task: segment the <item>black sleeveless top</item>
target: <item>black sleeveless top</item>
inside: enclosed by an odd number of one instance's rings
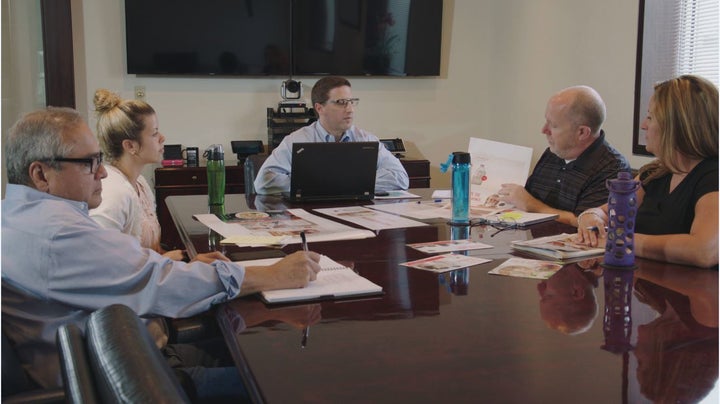
[[[695,214],[695,206],[698,200],[707,193],[718,191],[718,157],[706,159],[699,163],[670,194],[669,190],[672,174],[670,173],[654,180],[643,187],[645,194],[642,204],[638,210],[635,232],[639,234],[685,234],[689,233]]]

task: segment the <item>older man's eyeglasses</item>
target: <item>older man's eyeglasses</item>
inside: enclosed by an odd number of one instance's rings
[[[100,166],[103,162],[103,152],[96,155],[97,156],[86,158],[77,158],[55,157],[44,159],[44,161],[59,162],[66,162],[79,164],[83,164],[87,165],[90,169],[90,174],[96,174]]]
[[[345,98],[347,99],[328,100],[328,102],[336,105],[340,107],[345,108],[349,105],[356,106],[359,104],[359,98]]]

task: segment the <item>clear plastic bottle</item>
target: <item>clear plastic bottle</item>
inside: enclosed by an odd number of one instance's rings
[[[224,155],[222,145],[218,144],[215,144],[208,147],[204,154],[207,160],[208,199],[208,205],[224,205],[225,183],[225,176]]]

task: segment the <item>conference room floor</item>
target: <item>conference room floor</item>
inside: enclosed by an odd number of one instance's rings
[[[310,402],[314,403],[359,402],[599,402],[697,402],[707,396],[717,397],[715,386],[718,376],[718,272],[636,258],[636,269],[620,270],[602,267],[598,259],[567,264],[546,281],[487,274],[510,256],[521,256],[510,249],[509,241],[575,231],[552,221],[521,229],[502,230],[485,225],[469,228],[469,238],[495,246],[490,249],[468,251],[468,255],[492,259],[487,263],[441,274],[403,266],[402,262],[429,257],[406,244],[450,239],[453,228],[443,221],[434,221],[423,227],[381,230],[373,238],[312,243],[310,248],[354,269],[357,273],[382,286],[385,294],[377,297],[286,305],[267,305],[253,295],[218,306],[216,315],[233,358],[255,402]],[[191,254],[217,248],[230,255],[259,249],[220,246],[217,235],[191,217],[208,211],[206,196],[171,196],[165,201]],[[225,212],[236,212],[250,209],[271,210],[299,207],[309,210],[338,204],[291,206],[278,197],[226,195]],[[297,243],[283,247],[285,254],[301,248]],[[429,190],[410,190],[429,198]]]

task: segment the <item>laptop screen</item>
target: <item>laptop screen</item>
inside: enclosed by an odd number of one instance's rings
[[[340,143],[294,143],[292,151],[290,201],[351,200],[368,200],[373,198],[376,176],[379,142],[342,142]]]

